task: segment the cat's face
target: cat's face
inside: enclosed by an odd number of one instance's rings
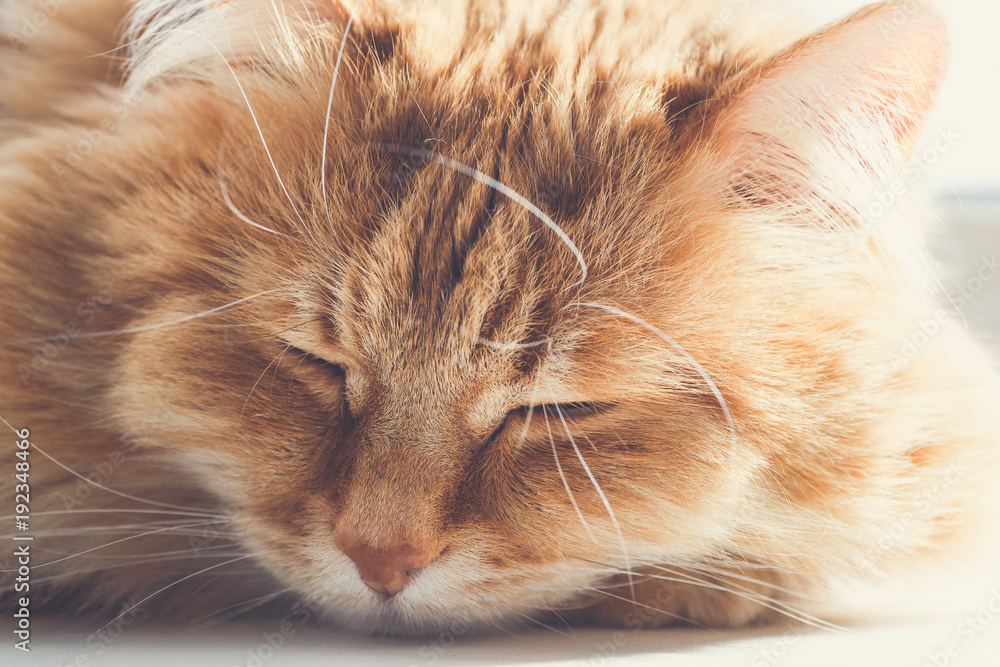
[[[759,198],[731,187],[731,173],[715,168],[704,134],[724,136],[731,98],[710,99],[745,57],[716,63],[711,73],[669,70],[648,80],[604,86],[600,67],[573,73],[538,51],[511,57],[510,70],[458,76],[419,62],[404,29],[360,21],[340,72],[329,124],[325,123],[333,59],[328,53],[291,88],[243,69],[218,71],[220,93],[203,84],[169,83],[157,90],[158,108],[135,122],[166,125],[158,149],[175,170],[167,187],[139,191],[119,225],[152,253],[135,280],[160,295],[127,325],[137,329],[121,347],[112,395],[125,426],[155,404],[161,417],[138,443],[178,459],[232,512],[233,530],[277,577],[350,627],[407,633],[473,620],[482,626],[581,602],[603,581],[644,564],[706,565],[739,550],[753,559],[763,538],[748,527],[754,514],[777,506],[767,490],[774,482],[787,502],[807,504],[849,482],[839,476],[858,461],[816,462],[806,450],[786,454],[829,419],[805,398],[825,379],[847,374],[857,352],[824,335],[858,326],[873,300],[849,267],[798,275],[804,241],[813,260],[843,261],[844,250],[821,242],[826,231],[765,225]],[[814,314],[840,297],[845,306],[819,320]],[[825,281],[838,284],[820,299],[811,289]],[[155,325],[203,313],[176,326]]]
[[[214,263],[188,246],[163,261],[178,286],[163,294],[158,312],[131,325],[161,322],[164,313],[196,313],[251,296],[231,309],[179,326],[136,333],[123,355],[121,403],[140,413],[148,400],[162,404],[168,419],[145,437],[176,450],[235,511],[240,534],[280,576],[350,624],[404,631],[462,619],[503,620],[575,599],[600,578],[639,561],[674,561],[706,549],[716,517],[724,517],[754,454],[730,441],[727,417],[702,373],[656,331],[669,331],[671,339],[704,360],[731,357],[722,336],[708,344],[693,338],[714,325],[689,304],[733,302],[732,265],[717,252],[709,258],[654,184],[666,177],[665,169],[639,175],[642,156],[629,146],[669,142],[668,125],[621,127],[622,139],[588,160],[575,160],[569,137],[541,121],[533,131],[561,144],[562,158],[528,136],[475,157],[530,201],[545,201],[544,184],[561,175],[564,190],[545,207],[575,248],[520,203],[433,159],[403,159],[386,145],[423,146],[426,130],[345,129],[327,155],[328,206],[318,197],[296,199],[296,215],[275,181],[263,193],[257,180],[273,177],[252,126],[244,122],[225,136],[224,186],[236,209],[289,238],[252,228],[225,207],[215,173],[202,176],[215,199],[187,214],[216,239],[210,254],[227,258],[192,292],[186,276]],[[352,541],[390,549],[413,544],[434,560],[388,601],[367,586],[347,554]],[[276,133],[263,105],[254,108],[272,148],[286,187],[295,192],[317,186],[316,162],[296,181],[297,160],[314,158],[324,108],[304,107],[314,123]],[[685,276],[696,264],[716,273],[713,283],[700,283]],[[593,304],[629,309],[655,330]],[[400,127],[410,109],[385,119],[385,128]],[[500,107],[485,121],[499,123],[512,110]],[[452,145],[450,155],[469,163],[474,157]]]

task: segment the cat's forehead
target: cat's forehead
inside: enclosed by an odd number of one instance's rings
[[[626,304],[648,285],[648,268],[660,258],[658,243],[595,191],[599,206],[582,197],[575,215],[553,210],[552,215],[495,179],[483,180],[465,169],[422,155],[422,162],[413,164],[409,191],[374,224],[357,233],[333,293],[333,309],[341,340],[381,402],[396,402],[403,413],[407,402],[443,406],[461,403],[472,420],[487,423],[514,404],[593,400],[594,379],[626,365],[607,342],[624,331],[606,312],[584,306],[587,301]],[[519,188],[530,187],[523,179],[516,182]],[[614,390],[605,379],[600,386]]]
[[[300,144],[310,146],[329,129],[330,139],[322,169],[328,193],[318,240],[337,258],[330,278],[332,319],[337,322],[342,345],[386,385],[409,373],[410,386],[447,373],[455,380],[465,372],[470,386],[486,374],[499,383],[530,379],[542,365],[565,366],[607,315],[573,306],[579,302],[596,302],[627,308],[642,300],[669,242],[671,178],[702,126],[683,112],[710,96],[716,83],[666,67],[659,73],[615,79],[604,78],[613,72],[580,53],[555,56],[543,43],[505,54],[502,63],[493,61],[502,50],[469,45],[460,60],[420,59],[417,36],[404,29],[394,35],[377,68],[344,71],[344,107],[333,106],[333,119],[323,131],[303,131]],[[325,97],[304,115],[320,118],[328,107]]]
[[[580,270],[571,251],[558,236],[514,202],[498,203],[491,188],[437,168],[421,178],[437,182],[433,188],[420,187],[381,220],[372,237],[357,240],[339,283],[338,298],[343,334],[361,354],[387,362],[405,358],[408,366],[448,357],[453,372],[461,369],[474,374],[479,365],[475,363],[479,349],[504,350],[521,358],[521,365],[530,366],[551,347],[540,343],[550,339],[570,296],[564,291],[578,279]]]
[[[497,381],[530,380],[541,366],[564,366],[581,338],[605,318],[573,304],[579,301],[630,305],[649,285],[652,268],[663,262],[661,235],[672,222],[663,210],[669,167],[636,149],[667,152],[670,132],[657,99],[644,115],[635,113],[596,136],[583,136],[568,125],[569,110],[541,112],[548,99],[543,91],[535,91],[539,99],[482,106],[478,121],[453,130],[434,122],[448,110],[422,104],[417,96],[360,135],[342,155],[342,173],[363,173],[366,178],[354,180],[350,208],[333,213],[345,259],[334,283],[336,318],[353,353],[372,364],[374,373],[388,376],[392,368],[414,368],[421,375],[467,372],[470,384],[483,374],[508,373]],[[420,119],[408,125],[408,113]],[[447,140],[426,136],[430,134],[447,135]]]

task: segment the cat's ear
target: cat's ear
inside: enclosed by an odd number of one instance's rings
[[[301,16],[312,16],[343,25],[347,23],[353,9],[340,0],[274,0],[273,4]],[[263,0],[254,0],[254,3],[249,3],[245,0],[216,0],[216,5],[223,5],[235,2],[243,4],[260,4]],[[264,0],[271,4],[271,0]]]
[[[352,18],[356,25],[360,18],[352,0],[192,0],[186,4],[172,0],[135,0],[124,42],[130,45],[129,84],[135,88],[143,88],[156,79],[173,75],[218,80],[225,77],[227,70],[242,68],[272,72],[286,70],[291,74],[309,60],[303,45],[315,45],[322,40],[329,40],[334,55]]]
[[[792,45],[740,80],[729,94],[718,119],[715,136],[722,146],[718,164],[740,195],[758,202],[783,200],[805,190],[825,189],[838,181],[850,187],[853,181],[879,179],[900,167],[924,124],[943,79],[948,43],[943,21],[935,11],[921,0],[893,0],[868,7]]]

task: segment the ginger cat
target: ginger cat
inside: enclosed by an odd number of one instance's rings
[[[982,532],[1000,444],[1000,381],[989,356],[956,322],[945,324],[916,357],[900,361],[897,346],[934,312],[933,282],[909,196],[878,207],[880,194],[895,186],[944,76],[948,40],[939,15],[924,2],[890,0],[801,39],[777,21],[728,25],[725,2],[586,1],[80,0],[63,4],[5,0],[0,18],[8,39],[0,54],[0,414],[14,430],[0,487],[9,500],[20,483],[30,492],[28,530],[7,519],[9,535],[32,536],[30,592],[2,589],[6,608],[28,595],[32,611],[113,617],[141,607],[145,618],[200,615],[303,600],[337,624],[364,632],[423,635],[459,621],[480,629],[546,618],[645,627],[680,622],[721,627],[812,617],[811,606],[844,582],[873,580],[966,550]],[[15,480],[15,462],[29,463],[30,480]]]

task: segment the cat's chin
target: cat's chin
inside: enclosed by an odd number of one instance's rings
[[[477,610],[448,608],[440,602],[432,607],[407,604],[401,601],[389,600],[377,602],[362,609],[349,609],[342,606],[327,610],[325,616],[336,627],[350,632],[369,635],[416,639],[428,639],[448,637],[452,639],[480,636],[532,623],[529,618],[511,613],[498,615],[495,609],[481,609]]]
[[[308,604],[335,627],[356,633],[383,636],[432,639],[441,637],[462,638],[486,635],[526,627],[547,627],[552,621],[553,609],[578,608],[581,604],[577,586],[569,584],[563,593],[543,595],[527,584],[524,589],[508,588],[499,581],[482,581],[477,585],[463,586],[456,575],[449,585],[441,585],[442,575],[438,581],[419,582],[392,598],[386,600],[365,587],[360,581],[337,590],[313,591]],[[562,626],[566,622],[556,619]]]

